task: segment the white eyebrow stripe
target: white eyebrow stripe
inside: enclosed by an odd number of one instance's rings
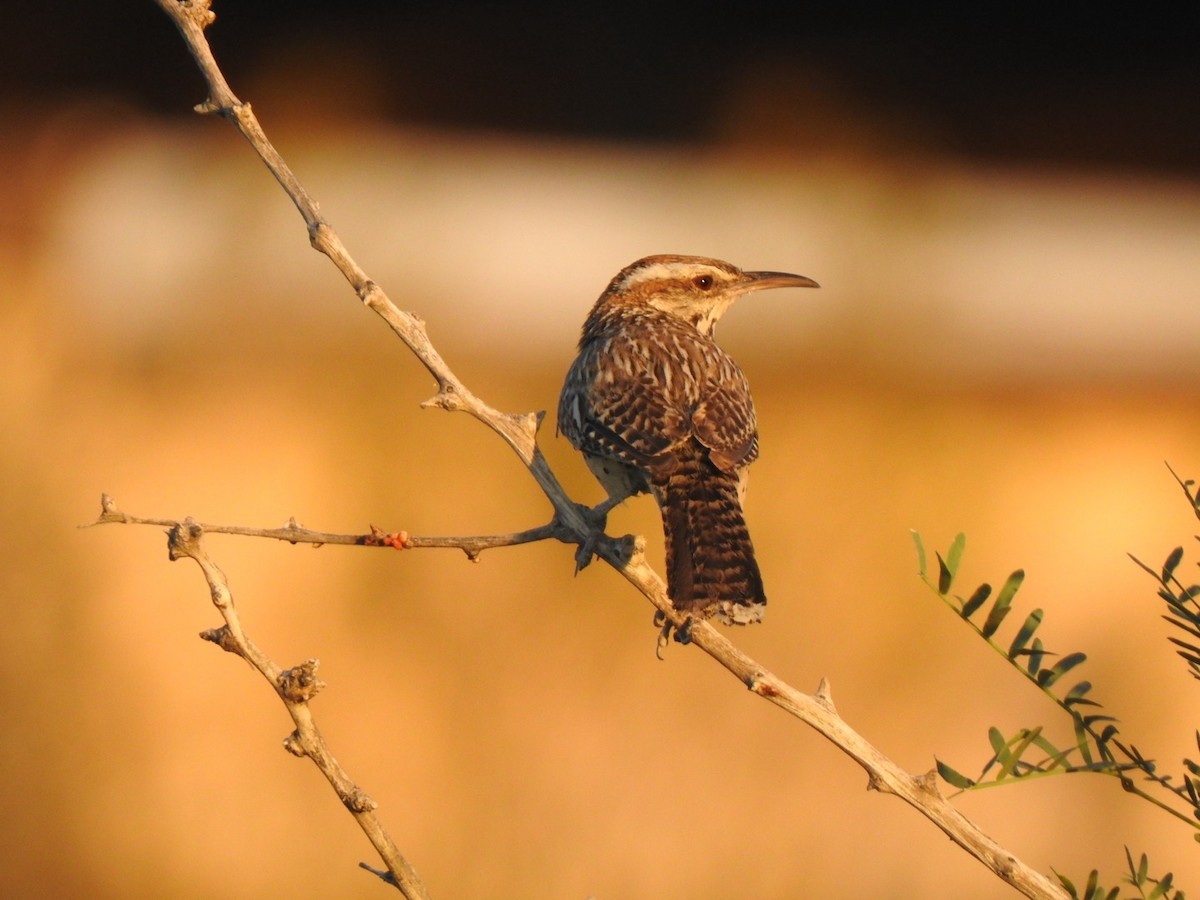
[[[697,274],[711,274],[719,281],[724,274],[714,268],[697,264],[683,265],[676,263],[664,263],[660,262],[636,269],[628,274],[621,284],[621,288],[626,288],[634,284],[643,283],[659,280],[669,280],[676,279],[688,272],[693,272]]]

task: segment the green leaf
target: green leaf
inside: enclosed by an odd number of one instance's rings
[[[1106,726],[1097,739],[1097,743],[1103,748],[1118,732],[1117,726],[1109,724],[1111,725]]]
[[[1002,767],[995,780],[1000,780],[1010,774],[1019,761],[1019,757],[1013,755],[1009,747],[1009,743],[998,729],[993,726],[988,731],[989,740],[995,752],[994,760]]]
[[[1173,878],[1173,873],[1169,872],[1158,881],[1156,886],[1147,897],[1147,900],[1154,900],[1165,896],[1172,886]]]
[[[967,601],[964,602],[961,612],[961,615],[965,620],[976,612],[990,596],[992,588],[989,584],[985,583],[979,586]]]
[[[985,638],[989,638],[994,634],[1008,614],[1012,611],[1010,606],[1002,602],[1002,595],[992,607],[981,629],[981,633]]]
[[[1040,669],[1045,654],[1041,640],[1035,637],[1028,655],[1028,659],[1026,663],[1026,669],[1031,676],[1036,676]]]
[[[1160,580],[1164,583],[1170,581],[1176,568],[1182,559],[1184,551],[1182,545],[1174,549],[1168,556],[1163,565]]]
[[[988,732],[989,741],[997,757],[1006,751],[1007,747],[1007,742],[997,727],[991,726]]]
[[[1060,749],[1056,747],[1045,738],[1040,735],[1033,742],[1047,755],[1047,759],[1041,764],[1040,769],[1044,771],[1051,771],[1060,767],[1067,769],[1071,768],[1065,762],[1075,748]]]
[[[936,765],[939,776],[950,785],[963,790],[969,789],[975,786],[976,782],[960,773],[945,763],[935,758]]]
[[[1075,886],[1071,880],[1066,876],[1053,870],[1056,877],[1072,898],[1078,898],[1079,895]]]
[[[1072,723],[1076,739],[1076,749],[1078,749],[1085,765],[1092,765],[1094,762],[1091,752],[1090,743],[1090,738],[1085,728],[1084,724],[1079,718],[1075,718]]]
[[[1043,610],[1039,608],[1030,613],[1010,645],[1008,656],[1012,660],[1022,652],[1037,628],[1042,621],[1044,614]]]
[[[1145,883],[1148,873],[1148,856],[1142,852],[1138,866],[1136,870],[1134,884],[1140,886]]]
[[[916,530],[912,528],[911,532],[916,548],[918,560],[919,574],[922,579],[926,578],[927,573],[926,554],[922,538]]]
[[[959,532],[956,536],[949,549],[947,555],[947,564],[950,570],[952,577],[956,575],[965,547],[965,533]]]
[[[1022,762],[1022,758],[1032,743],[1036,742],[1040,735],[1041,726],[1030,731],[1023,729],[1008,742],[1011,754],[1011,763],[1007,768],[1002,768],[1001,773],[997,776],[997,780],[1011,774],[1019,777],[1021,772],[1017,771],[1017,766]],[[1036,766],[1026,763],[1024,768],[1036,770]]]
[[[949,592],[953,579],[953,573],[946,562],[943,559],[940,553],[935,553],[939,567],[938,585],[937,589],[939,594],[944,596]]]
[[[1010,605],[1013,597],[1022,584],[1025,576],[1024,572],[1021,568],[1012,572],[1005,582],[1000,591],[996,601],[997,604]]]
[[[1052,668],[1040,670],[1037,675],[1037,683],[1044,688],[1049,688],[1056,682],[1068,671],[1086,660],[1086,654],[1082,652],[1074,652],[1060,659]]]
[[[1069,707],[1076,705],[1098,705],[1095,701],[1087,700],[1083,697],[1092,689],[1092,683],[1086,680],[1080,682],[1073,686],[1063,699],[1063,704]]]

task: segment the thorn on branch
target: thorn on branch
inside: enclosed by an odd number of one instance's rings
[[[210,97],[201,103],[197,104],[193,107],[193,111],[200,115],[220,115],[224,117],[228,116],[229,111],[216,102]]]
[[[111,496],[106,493],[102,493],[101,498],[101,511],[100,515],[94,524],[114,522],[125,523],[129,519],[117,506]]]
[[[394,887],[400,886],[395,876],[389,871],[377,869],[373,867],[365,862],[359,862],[359,867],[369,872],[378,877],[386,883]]]
[[[830,686],[828,680],[823,676],[818,685],[815,695],[815,699],[831,712],[836,714],[836,709],[832,699]]]
[[[227,652],[234,653],[238,655],[242,655],[241,648],[234,639],[228,625],[224,625],[218,628],[209,629],[199,633],[199,637],[204,640],[211,642]]]
[[[438,408],[448,411],[461,411],[464,406],[463,401],[452,383],[446,382],[439,389],[438,393],[420,404],[420,408],[426,409],[431,408]]]
[[[935,797],[941,797],[941,795],[936,768],[928,771],[915,779],[917,786],[923,791]]]

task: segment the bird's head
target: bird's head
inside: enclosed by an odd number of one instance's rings
[[[712,258],[676,255],[657,255],[643,258],[622,269],[609,284],[596,306],[649,307],[691,324],[704,335],[711,335],[716,322],[736,299],[745,293],[772,288],[797,287],[819,287],[814,280],[800,275],[767,271],[743,271],[729,263]]]

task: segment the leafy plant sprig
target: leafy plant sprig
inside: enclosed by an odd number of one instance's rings
[[[1149,860],[1144,852],[1136,865],[1131,852],[1126,846],[1125,851],[1127,868],[1129,873],[1125,880],[1137,890],[1137,897],[1143,900],[1186,900],[1186,894],[1181,890],[1172,890],[1174,878],[1170,871],[1158,879],[1149,875]],[[1118,900],[1120,893],[1120,887],[1105,889],[1100,883],[1098,870],[1092,869],[1082,889],[1078,888],[1070,878],[1058,872],[1054,873],[1071,897],[1080,900]]]
[[[921,580],[991,647],[1071,718],[1075,743],[1061,748],[1046,738],[1043,726],[1021,729],[1008,738],[996,727],[989,728],[989,742],[993,751],[978,777],[972,779],[940,759],[936,761],[940,777],[962,791],[993,787],[1017,780],[1090,771],[1119,779],[1123,788],[1195,828],[1195,819],[1200,819],[1200,766],[1187,760],[1189,772],[1182,785],[1174,785],[1172,776],[1159,774],[1155,761],[1144,757],[1136,746],[1120,741],[1116,718],[1103,712],[1100,704],[1089,696],[1093,683],[1083,679],[1062,690],[1063,678],[1088,659],[1085,653],[1076,651],[1061,655],[1048,649],[1036,633],[1045,616],[1041,608],[1029,612],[1013,637],[1003,642],[998,636],[1002,624],[1013,611],[1013,601],[1025,578],[1021,568],[1010,574],[998,592],[985,582],[966,597],[951,593],[965,549],[965,535],[958,534],[944,555],[935,552],[936,576],[932,575],[923,539],[914,531]],[[1141,787],[1148,781],[1184,800],[1191,808],[1191,816]],[[1142,774],[1141,784],[1130,775],[1135,772]],[[1200,664],[1200,647],[1193,653]]]

